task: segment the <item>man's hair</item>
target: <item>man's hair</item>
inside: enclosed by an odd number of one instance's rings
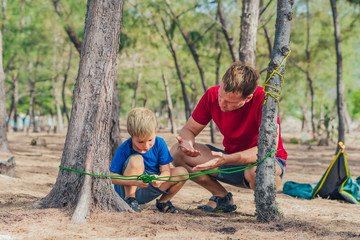
[[[227,70],[222,79],[223,87],[225,92],[230,92],[234,93],[238,92],[242,94],[243,98],[245,98],[254,93],[258,84],[258,81],[260,76],[257,70],[256,70],[250,66],[240,62],[234,62],[231,67]]]
[[[129,112],[127,120],[127,130],[131,137],[147,137],[154,133],[156,130],[157,124],[156,119],[154,113],[150,110],[146,108],[134,108]]]

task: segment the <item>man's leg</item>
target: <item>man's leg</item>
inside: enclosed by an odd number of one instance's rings
[[[170,174],[171,176],[178,175],[183,175],[185,176],[183,176],[171,177],[170,180],[174,180],[179,181],[181,182],[164,182],[160,187],[160,189],[164,191],[168,190],[168,193],[164,194],[159,198],[159,202],[161,203],[166,202],[172,199],[173,196],[182,188],[186,181],[180,181],[188,178],[188,175],[185,175],[183,174],[187,174],[188,173],[186,169],[182,167],[174,167],[176,168],[171,168],[171,172]]]
[[[195,172],[191,169],[199,164],[204,163],[214,158],[211,154],[211,150],[206,145],[200,144],[195,143],[194,148],[199,151],[200,151],[201,155],[194,157],[190,157],[184,154],[180,149],[178,144],[173,145],[170,152],[174,160],[173,164],[176,166],[182,166],[190,173]],[[208,175],[202,175],[195,178],[190,179],[192,180],[212,193],[213,196],[223,197],[227,195],[228,191],[216,180],[212,178]],[[207,205],[214,208],[216,207],[216,203],[213,201],[209,201]],[[214,173],[213,176],[217,177],[217,173]],[[233,204],[233,199],[231,199],[230,203]]]
[[[256,175],[255,170],[256,172],[256,167],[251,167],[253,168],[247,169],[244,172],[244,176],[246,180],[249,184],[250,188],[255,191],[255,185]],[[275,178],[275,184],[277,190],[281,185],[282,179],[281,174],[282,176],[282,170],[279,164],[276,161],[275,165],[276,169]]]

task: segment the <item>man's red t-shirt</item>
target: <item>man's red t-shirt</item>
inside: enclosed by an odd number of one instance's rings
[[[218,102],[218,91],[220,86],[216,86],[209,89],[202,97],[192,115],[193,119],[200,124],[207,125],[212,118],[215,123],[224,137],[223,144],[225,148],[225,152],[229,154],[246,150],[255,146],[257,146],[259,131],[261,122],[262,108],[264,97],[263,87],[257,87],[257,88],[252,99],[241,108],[233,111],[227,112],[221,111]],[[287,153],[283,147],[281,136],[280,132],[276,157],[286,160],[287,158]],[[280,127],[280,121],[278,116],[277,122]]]

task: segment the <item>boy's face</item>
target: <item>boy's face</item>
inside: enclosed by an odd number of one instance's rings
[[[133,136],[132,139],[132,146],[134,150],[140,153],[145,153],[150,150],[153,146],[155,142],[156,134],[156,132],[153,132],[150,136],[144,137],[137,137]]]

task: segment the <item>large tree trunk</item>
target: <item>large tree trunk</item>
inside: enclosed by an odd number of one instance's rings
[[[254,67],[256,67],[256,47],[257,31],[259,15],[259,0],[243,0],[242,3],[241,30],[240,36],[239,53],[239,60],[244,63],[252,65]]]
[[[275,38],[272,58],[269,64],[267,74],[267,79],[276,68],[279,74],[273,74],[265,87],[265,92],[278,94],[282,93],[267,85],[275,87],[281,91],[282,81],[280,74],[284,75],[286,59],[290,51],[289,45],[290,35],[290,26],[292,18],[292,14],[291,10],[293,1],[287,0],[278,0]],[[280,214],[275,200],[276,196],[275,179],[275,153],[274,153],[256,168],[255,194],[255,199],[257,216],[257,220],[261,222],[268,222],[273,221],[279,218]],[[269,94],[266,93],[262,110],[262,114],[260,130],[258,140],[258,161],[263,159],[272,151],[276,149],[278,124],[277,125],[278,107],[279,101]]]
[[[5,152],[10,152],[8,145],[7,136],[7,132],[6,115],[7,117],[6,110],[6,106],[5,85],[5,75],[3,69],[2,48],[2,34],[0,30],[0,151]]]
[[[74,92],[74,99],[70,121],[60,166],[97,174],[109,174],[110,143],[111,119],[113,103],[115,81],[117,76],[117,56],[120,40],[120,31],[124,1],[99,0],[88,0],[87,9],[84,40],[80,59],[79,70]],[[67,207],[75,208],[72,220],[76,222],[85,222],[88,214],[94,209],[110,209],[120,211],[131,210],[114,191],[109,178],[98,178],[66,170],[60,170],[59,174],[54,187],[46,197],[34,203],[35,207],[45,208],[50,207],[60,208]]]
[[[337,67],[337,111],[339,120],[338,123],[338,142],[342,142],[345,143],[345,115],[346,117],[345,110],[346,110],[345,106],[344,85],[342,77],[342,63],[341,40],[341,36],[340,25],[337,13],[336,0],[330,0],[333,16],[334,33],[336,53]],[[340,147],[338,144],[337,153],[340,149]]]

